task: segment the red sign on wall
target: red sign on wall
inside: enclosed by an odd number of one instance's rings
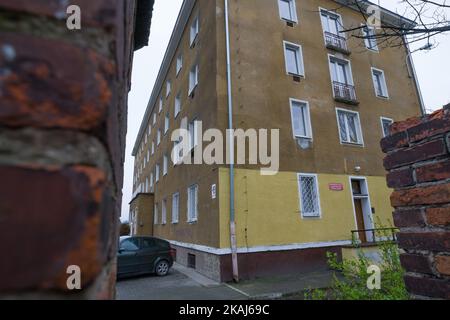
[[[342,183],[330,183],[329,185],[329,189],[332,191],[343,191],[344,189],[344,187]]]

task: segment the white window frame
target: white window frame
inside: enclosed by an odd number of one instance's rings
[[[154,184],[154,175],[153,170],[150,174],[150,191],[153,192]]]
[[[189,73],[189,83],[188,96],[192,96],[191,95],[198,85],[199,79],[199,65],[197,64],[195,64],[191,69]]]
[[[166,113],[164,121],[164,136],[169,131],[170,123],[170,118],[169,113],[170,112]]]
[[[338,13],[334,11],[321,7],[319,7],[319,11],[320,19],[324,37],[324,41],[326,45],[325,32],[331,32],[327,30],[323,22],[322,17],[322,13],[324,12],[328,15],[332,15],[337,17],[340,23],[341,29],[341,31],[345,30],[344,29],[343,21],[342,16]],[[347,36],[344,32],[338,32],[336,35],[340,36],[346,39],[347,41]]]
[[[375,38],[370,39],[366,38],[364,38],[365,47],[369,50],[375,52],[379,52],[378,43],[377,39]],[[372,32],[374,32],[376,35],[376,29],[365,24],[361,24],[362,28],[361,28],[363,36],[363,37],[367,37],[370,36],[366,30],[366,28]],[[371,41],[375,41],[374,46],[372,46],[373,42],[372,44]]]
[[[197,119],[193,119],[189,124],[188,130],[189,134],[189,147],[191,150],[195,148],[199,143],[199,132],[198,121]]]
[[[166,85],[166,97],[167,99],[170,95],[172,87],[172,83],[171,80],[167,80]]]
[[[162,200],[161,213],[162,211],[161,220],[161,224],[164,225],[167,223],[167,200],[166,198]]]
[[[194,223],[198,221],[198,194],[199,188],[198,184],[194,184],[194,185],[189,186],[187,190],[187,222],[190,223]],[[195,200],[194,205],[194,212],[191,212],[191,207],[190,202]],[[194,199],[192,199],[191,194],[191,189],[194,189],[195,191],[194,195]]]
[[[158,129],[157,134],[157,146],[159,146],[161,142],[161,131],[162,130]]]
[[[181,95],[182,94],[178,93],[175,99],[174,112],[174,118],[177,118],[178,115],[181,111]]]
[[[280,17],[281,20],[294,23],[298,23],[298,19],[296,5],[296,0],[278,0],[278,4]],[[291,17],[289,18],[283,16],[281,2],[288,2],[289,8],[291,13]]]
[[[154,225],[158,225],[159,221],[158,207],[158,203],[155,203],[154,206]]]
[[[338,126],[338,132],[340,143],[343,145],[349,145],[360,146],[364,147],[364,141],[359,112],[341,108],[336,108],[336,118]],[[358,140],[360,140],[356,143],[352,142],[342,141],[342,139],[340,130],[339,111],[343,112],[355,114],[357,118],[357,128],[356,126]],[[347,137],[349,137],[349,130],[348,125],[346,125],[346,129]]]
[[[180,54],[177,56],[176,65],[176,75],[178,76],[181,71],[183,67],[183,56],[184,55]]]
[[[152,122],[153,126],[155,125],[156,121],[156,113],[153,114],[153,118]]]
[[[163,176],[166,176],[168,173],[168,157],[169,156],[165,155],[163,157]]]
[[[371,72],[372,80],[374,87],[375,95],[379,98],[385,99],[389,99],[389,91],[387,87],[386,79],[384,71],[380,69],[373,67],[371,67]],[[375,73],[380,74],[382,83],[381,84],[383,93],[382,91],[382,94],[384,95],[378,95],[377,89],[377,85],[374,80],[374,77]]]
[[[198,36],[199,32],[199,17],[200,16],[196,15],[191,25],[190,30],[190,47],[193,47],[193,45],[195,42]]]
[[[394,120],[390,118],[384,117],[380,117],[380,119],[382,134],[383,138],[387,136],[384,131],[384,123],[382,122],[386,121],[389,121],[391,124],[391,126],[394,122]]]
[[[286,41],[283,41],[283,46],[285,62],[286,74],[290,76],[294,76],[305,77],[305,71],[303,57],[302,47],[301,45]],[[296,74],[289,72],[289,69],[287,55],[287,50],[288,48],[292,50],[292,49],[296,51],[297,64],[299,68],[300,69],[298,74]]]
[[[172,195],[172,224],[177,224],[179,221],[179,210],[180,198],[180,194],[181,193],[177,192]]]
[[[159,104],[158,113],[161,113],[163,109],[163,99],[164,98],[160,97]],[[156,122],[156,113],[154,116],[154,122]]]
[[[290,103],[291,119],[292,131],[294,139],[299,138],[312,140],[313,138],[311,120],[309,102],[292,98],[290,98]],[[294,104],[298,104],[303,105],[306,110],[305,115],[306,117],[305,122],[307,136],[296,135],[295,131],[294,116],[293,108],[294,110]]]
[[[156,164],[155,169],[155,183],[158,183],[160,179],[160,168],[159,164]]]
[[[152,141],[151,148],[151,154],[152,156],[155,152],[155,145],[154,141]]]
[[[317,174],[303,173],[298,173],[297,176],[298,191],[299,201],[299,209],[302,219],[314,219],[314,218],[318,219],[322,218],[322,211],[321,207],[320,194],[318,176]],[[302,197],[301,180],[302,177],[309,178],[314,178],[315,184],[315,191],[317,200],[317,204],[318,212],[313,214],[308,214],[304,212],[303,213],[302,205],[303,201]]]
[[[328,60],[330,76],[332,87],[333,89],[333,82],[334,82],[333,78],[332,61],[337,61],[344,62],[348,69],[347,72],[348,83],[346,84],[354,86],[353,72],[352,71],[351,61],[347,59],[335,56],[336,55],[328,54]],[[333,97],[334,95],[334,89],[333,91]]]

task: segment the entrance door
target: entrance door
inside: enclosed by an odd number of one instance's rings
[[[366,230],[371,228],[371,225],[367,225],[366,222],[370,221],[370,212],[369,197],[366,182],[365,180],[357,179],[352,179],[351,181],[353,198],[355,214],[356,222],[358,230]],[[358,234],[359,240],[364,243],[368,240],[366,231],[359,231]]]
[[[362,203],[361,199],[354,198],[355,215],[356,215],[357,226],[358,230],[364,230],[366,229],[364,221],[364,217]],[[358,231],[359,239],[363,243],[367,242],[366,234],[364,231],[360,231],[359,233]]]

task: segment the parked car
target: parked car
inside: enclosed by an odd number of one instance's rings
[[[152,273],[161,276],[166,276],[173,264],[175,256],[175,250],[171,248],[170,243],[164,240],[152,237],[135,237],[125,236],[120,238],[118,250],[118,277],[146,274]]]

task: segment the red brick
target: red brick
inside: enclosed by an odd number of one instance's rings
[[[404,278],[407,289],[412,294],[430,297],[437,298],[446,299],[450,299],[450,281],[443,279],[438,279],[426,277],[422,277],[407,275]]]
[[[393,135],[399,132],[405,131],[410,128],[420,124],[421,122],[422,124],[422,118],[418,117],[414,117],[398,122],[394,122],[390,127],[390,134]]]
[[[417,126],[408,129],[408,136],[410,142],[416,142],[423,139],[427,138],[450,131],[450,117],[445,117],[437,117],[432,120],[427,121]],[[441,113],[443,116],[443,109]]]
[[[423,166],[416,168],[416,176],[417,182],[428,182],[442,180],[450,178],[450,159],[446,159],[448,160],[444,161],[433,163]]]
[[[402,232],[398,233],[398,242],[400,247],[404,249],[415,250],[445,251],[450,250],[450,231],[436,231],[434,232]]]
[[[387,183],[388,187],[393,188],[399,188],[409,186],[411,186],[415,184],[413,176],[413,169],[409,168],[405,168],[407,169],[403,169],[394,171],[390,171],[387,176]]]
[[[105,175],[101,170],[82,167],[60,168],[56,167],[36,168],[0,166],[0,175],[2,179],[0,186],[0,212],[2,212],[2,223],[0,224],[2,261],[0,265],[0,291],[35,289],[53,289],[66,290],[66,270],[68,265],[79,265],[82,271],[82,284],[86,285],[96,277],[105,260],[101,239],[101,227],[100,219],[106,214],[102,212],[108,208],[102,204],[106,200],[105,187]]]
[[[411,227],[422,227],[426,226],[426,224],[421,210],[419,209],[412,209],[410,210],[396,210],[393,215],[394,219],[394,223],[396,227],[400,228]]]
[[[386,153],[395,149],[403,147],[408,146],[408,138],[406,132],[400,132],[393,135],[388,136],[382,139],[380,144],[382,149],[382,151]]]
[[[95,26],[110,27],[115,25],[117,21],[116,12],[123,9],[118,7],[119,5],[123,5],[123,1],[113,0],[75,0],[67,1],[65,6],[65,1],[57,0],[0,0],[0,7],[13,11],[20,12],[25,12],[33,14],[56,18],[65,20],[67,16],[66,11],[69,4],[79,5],[82,13],[82,25]]]
[[[421,144],[407,149],[403,149],[395,151],[387,155],[384,160],[384,165],[387,170],[413,163],[429,159],[446,154],[447,152],[445,143],[443,139],[438,139],[432,141]]]
[[[445,183],[447,184],[431,185],[433,186],[415,188],[406,190],[397,190],[392,193],[391,198],[391,203],[393,207],[407,206],[433,204],[441,204],[450,202],[450,183]]]
[[[11,57],[6,57],[0,53],[0,66],[9,71],[0,76],[2,87],[0,94],[2,105],[0,109],[0,125],[11,127],[31,126],[36,127],[88,130],[98,128],[104,123],[112,95],[111,87],[114,80],[114,64],[91,50],[73,46],[65,42],[24,35],[5,33],[0,33],[0,48],[8,45],[15,54]]]
[[[435,257],[435,262],[436,270],[441,274],[445,275],[450,276],[450,256],[446,256],[440,255]]]
[[[425,214],[426,216],[426,220],[429,225],[436,226],[443,226],[445,227],[450,225],[450,207],[440,207],[436,208],[429,208],[427,209]]]
[[[430,262],[427,256],[420,255],[414,254],[401,254],[400,257],[401,262],[402,266],[406,271],[411,272],[420,273],[433,274],[433,273]]]

